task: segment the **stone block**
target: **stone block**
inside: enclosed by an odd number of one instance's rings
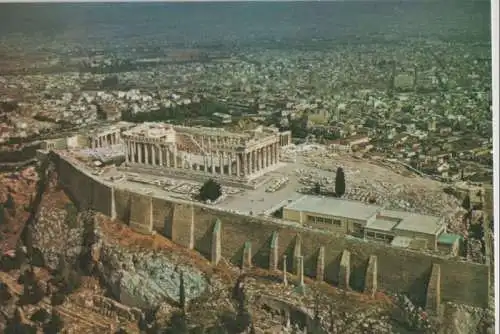
[[[347,250],[344,250],[342,254],[340,265],[339,276],[339,287],[343,289],[349,289],[350,275],[350,257],[351,253]]]
[[[441,266],[438,264],[433,264],[430,278],[427,289],[426,310],[430,313],[434,313],[434,314],[438,313],[441,303]],[[468,287],[464,287],[465,289]]]
[[[219,262],[221,258],[221,222],[218,218],[214,225],[213,231],[212,232],[211,253],[211,261],[213,265],[217,265]]]
[[[324,280],[325,258],[325,250],[324,246],[321,246],[318,252],[318,255],[316,267],[316,280],[318,281],[322,281]]]
[[[269,269],[272,270],[277,270],[278,266],[279,242],[278,240],[279,236],[278,232],[274,231],[272,235],[270,247],[269,260]]]
[[[377,266],[377,256],[373,255],[371,255],[368,261],[368,263],[365,276],[365,281],[364,292],[369,295],[373,297],[375,294],[377,290],[378,284],[377,277],[378,273]]]

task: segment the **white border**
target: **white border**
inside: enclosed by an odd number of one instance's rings
[[[499,107],[500,99],[499,83],[500,75],[500,68],[499,63],[500,59],[499,52],[499,10],[500,8],[498,0],[491,0],[492,47],[492,108],[493,142],[493,177],[494,207],[493,211],[494,219],[494,254],[495,266],[493,276],[495,287],[495,294],[494,298],[495,308],[495,333],[500,333],[499,313],[500,311],[498,298],[499,294],[498,267],[499,242],[498,238],[499,224],[499,181],[499,134],[500,130],[499,123],[500,105]]]

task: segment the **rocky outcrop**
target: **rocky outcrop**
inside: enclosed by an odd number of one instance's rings
[[[42,257],[44,265],[50,269],[56,269],[58,265],[61,255],[65,256],[67,262],[71,265],[75,265],[83,249],[83,226],[89,223],[90,216],[85,213],[79,215],[77,219],[77,224],[73,227],[69,227],[66,220],[68,213],[62,209],[41,206],[36,223],[31,226],[33,230],[33,246],[35,254]]]
[[[110,288],[114,297],[124,304],[144,308],[155,308],[163,302],[168,301],[180,302],[180,276],[182,271],[184,278],[184,283],[187,302],[201,295],[206,289],[208,284],[202,272],[194,268],[176,263],[174,259],[170,259],[164,254],[147,251],[140,252],[127,250],[119,246],[103,243],[100,252],[100,258],[97,267],[103,279]]]
[[[122,303],[131,306],[149,309],[153,309],[165,302],[180,302],[180,277],[182,271],[184,278],[185,301],[189,301],[201,295],[206,289],[209,284],[201,271],[176,259],[176,255],[146,250],[129,249],[114,242],[112,236],[106,236],[100,229],[94,214],[90,211],[80,212],[75,220],[67,219],[72,210],[42,205],[35,223],[31,226],[33,237],[33,247],[37,255],[47,268],[53,269],[57,268],[61,255],[65,255],[65,259],[71,266],[78,266],[83,258],[89,259],[95,273],[106,283],[109,290],[116,299]]]
[[[458,305],[450,303],[446,303],[444,306],[443,320],[438,333],[441,334],[467,334],[471,333],[484,334],[495,333],[494,325],[495,321],[494,310],[490,309],[483,309],[462,305]]]

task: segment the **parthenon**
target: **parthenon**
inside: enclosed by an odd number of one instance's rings
[[[142,167],[153,168],[157,170],[183,170],[194,175],[212,175],[218,178],[229,178],[233,180],[248,181],[278,167],[281,146],[289,145],[291,141],[291,131],[280,132],[276,129],[268,128],[262,128],[241,133],[233,133],[223,129],[194,127],[176,126],[164,123],[144,123],[126,131],[121,134],[125,152],[125,165],[129,167]]]

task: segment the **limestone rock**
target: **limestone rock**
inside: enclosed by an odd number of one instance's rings
[[[180,272],[184,272],[184,280],[187,302],[197,297],[204,292],[208,284],[202,272],[197,269],[175,263],[164,255],[150,252],[132,252],[113,245],[102,245],[100,263],[98,267],[102,277],[110,287],[115,297],[124,304],[143,308],[155,308],[163,302],[174,301],[179,303],[180,281]]]

